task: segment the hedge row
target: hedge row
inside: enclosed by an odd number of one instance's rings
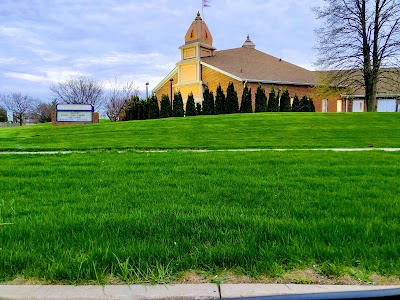
[[[192,93],[189,94],[186,104],[186,110],[184,107],[182,96],[180,92],[174,93],[174,98],[172,102],[167,94],[163,94],[159,105],[158,98],[154,95],[146,100],[140,100],[137,96],[127,102],[124,108],[126,120],[138,120],[188,116],[225,114],[263,112],[315,112],[315,107],[312,99],[305,96],[300,100],[297,95],[294,96],[292,104],[290,95],[287,89],[280,96],[280,90],[277,95],[273,86],[268,98],[264,89],[260,83],[255,94],[254,111],[253,110],[252,92],[246,83],[243,91],[241,101],[241,105],[239,106],[238,96],[233,83],[230,82],[226,92],[226,96],[220,84],[216,91],[216,95],[206,87],[203,96],[203,100],[202,104],[198,103],[196,104]]]

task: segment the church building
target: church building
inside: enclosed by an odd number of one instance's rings
[[[219,83],[226,94],[229,82],[233,82],[238,95],[240,105],[241,97],[245,83],[252,91],[253,111],[256,91],[259,83],[264,86],[267,96],[272,86],[276,92],[288,89],[291,97],[295,95],[301,98],[305,95],[312,98],[317,112],[348,112],[353,111],[353,102],[356,101],[356,109],[360,109],[360,103],[364,101],[362,98],[352,97],[348,95],[336,95],[324,96],[317,92],[319,77],[317,72],[308,70],[258,50],[248,35],[241,47],[218,51],[213,45],[213,37],[207,25],[198,13],[195,19],[190,26],[185,36],[185,44],[180,47],[181,59],[176,66],[153,90],[159,100],[161,100],[162,95],[166,94],[171,98],[175,92],[181,92],[185,104],[189,94],[193,93],[196,102],[202,102],[204,90],[206,86],[215,94]],[[364,105],[361,110],[367,109]]]

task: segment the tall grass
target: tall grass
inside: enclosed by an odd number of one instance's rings
[[[53,127],[49,124],[30,126],[19,128],[0,128],[0,151],[79,150],[108,149],[198,149],[261,148],[297,148],[376,147],[400,147],[400,114],[392,113],[346,114],[290,113],[258,113],[256,114],[241,114],[214,116],[206,116],[112,123],[104,123],[89,125],[65,126]]]
[[[307,268],[318,264],[324,274],[341,274],[347,269],[400,277],[400,248],[398,244],[400,200],[398,178],[400,166],[400,153],[369,152],[365,153],[301,152],[283,152],[241,153],[149,153],[115,152],[38,156],[24,155],[20,156],[0,155],[1,222],[13,224],[0,227],[0,281],[10,280],[18,275],[54,282],[74,283],[89,282],[105,283],[110,275],[128,282],[165,282],[190,269],[209,272],[225,269],[239,270],[248,275],[278,277],[288,270]]]

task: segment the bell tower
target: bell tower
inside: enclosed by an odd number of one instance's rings
[[[213,46],[213,38],[206,24],[202,19],[199,12],[189,28],[185,36],[185,44],[179,48],[181,51],[181,61],[177,63],[178,71],[178,83],[174,85],[176,91],[180,91],[185,102],[189,94],[192,92],[194,97],[197,102],[201,101],[203,97],[203,92],[204,86],[201,74],[201,58],[213,56],[216,49]]]

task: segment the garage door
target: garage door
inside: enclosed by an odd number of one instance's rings
[[[377,102],[377,111],[380,112],[396,112],[396,100],[394,99],[379,99]]]
[[[352,111],[355,112],[364,112],[364,100],[353,100],[353,107]]]

